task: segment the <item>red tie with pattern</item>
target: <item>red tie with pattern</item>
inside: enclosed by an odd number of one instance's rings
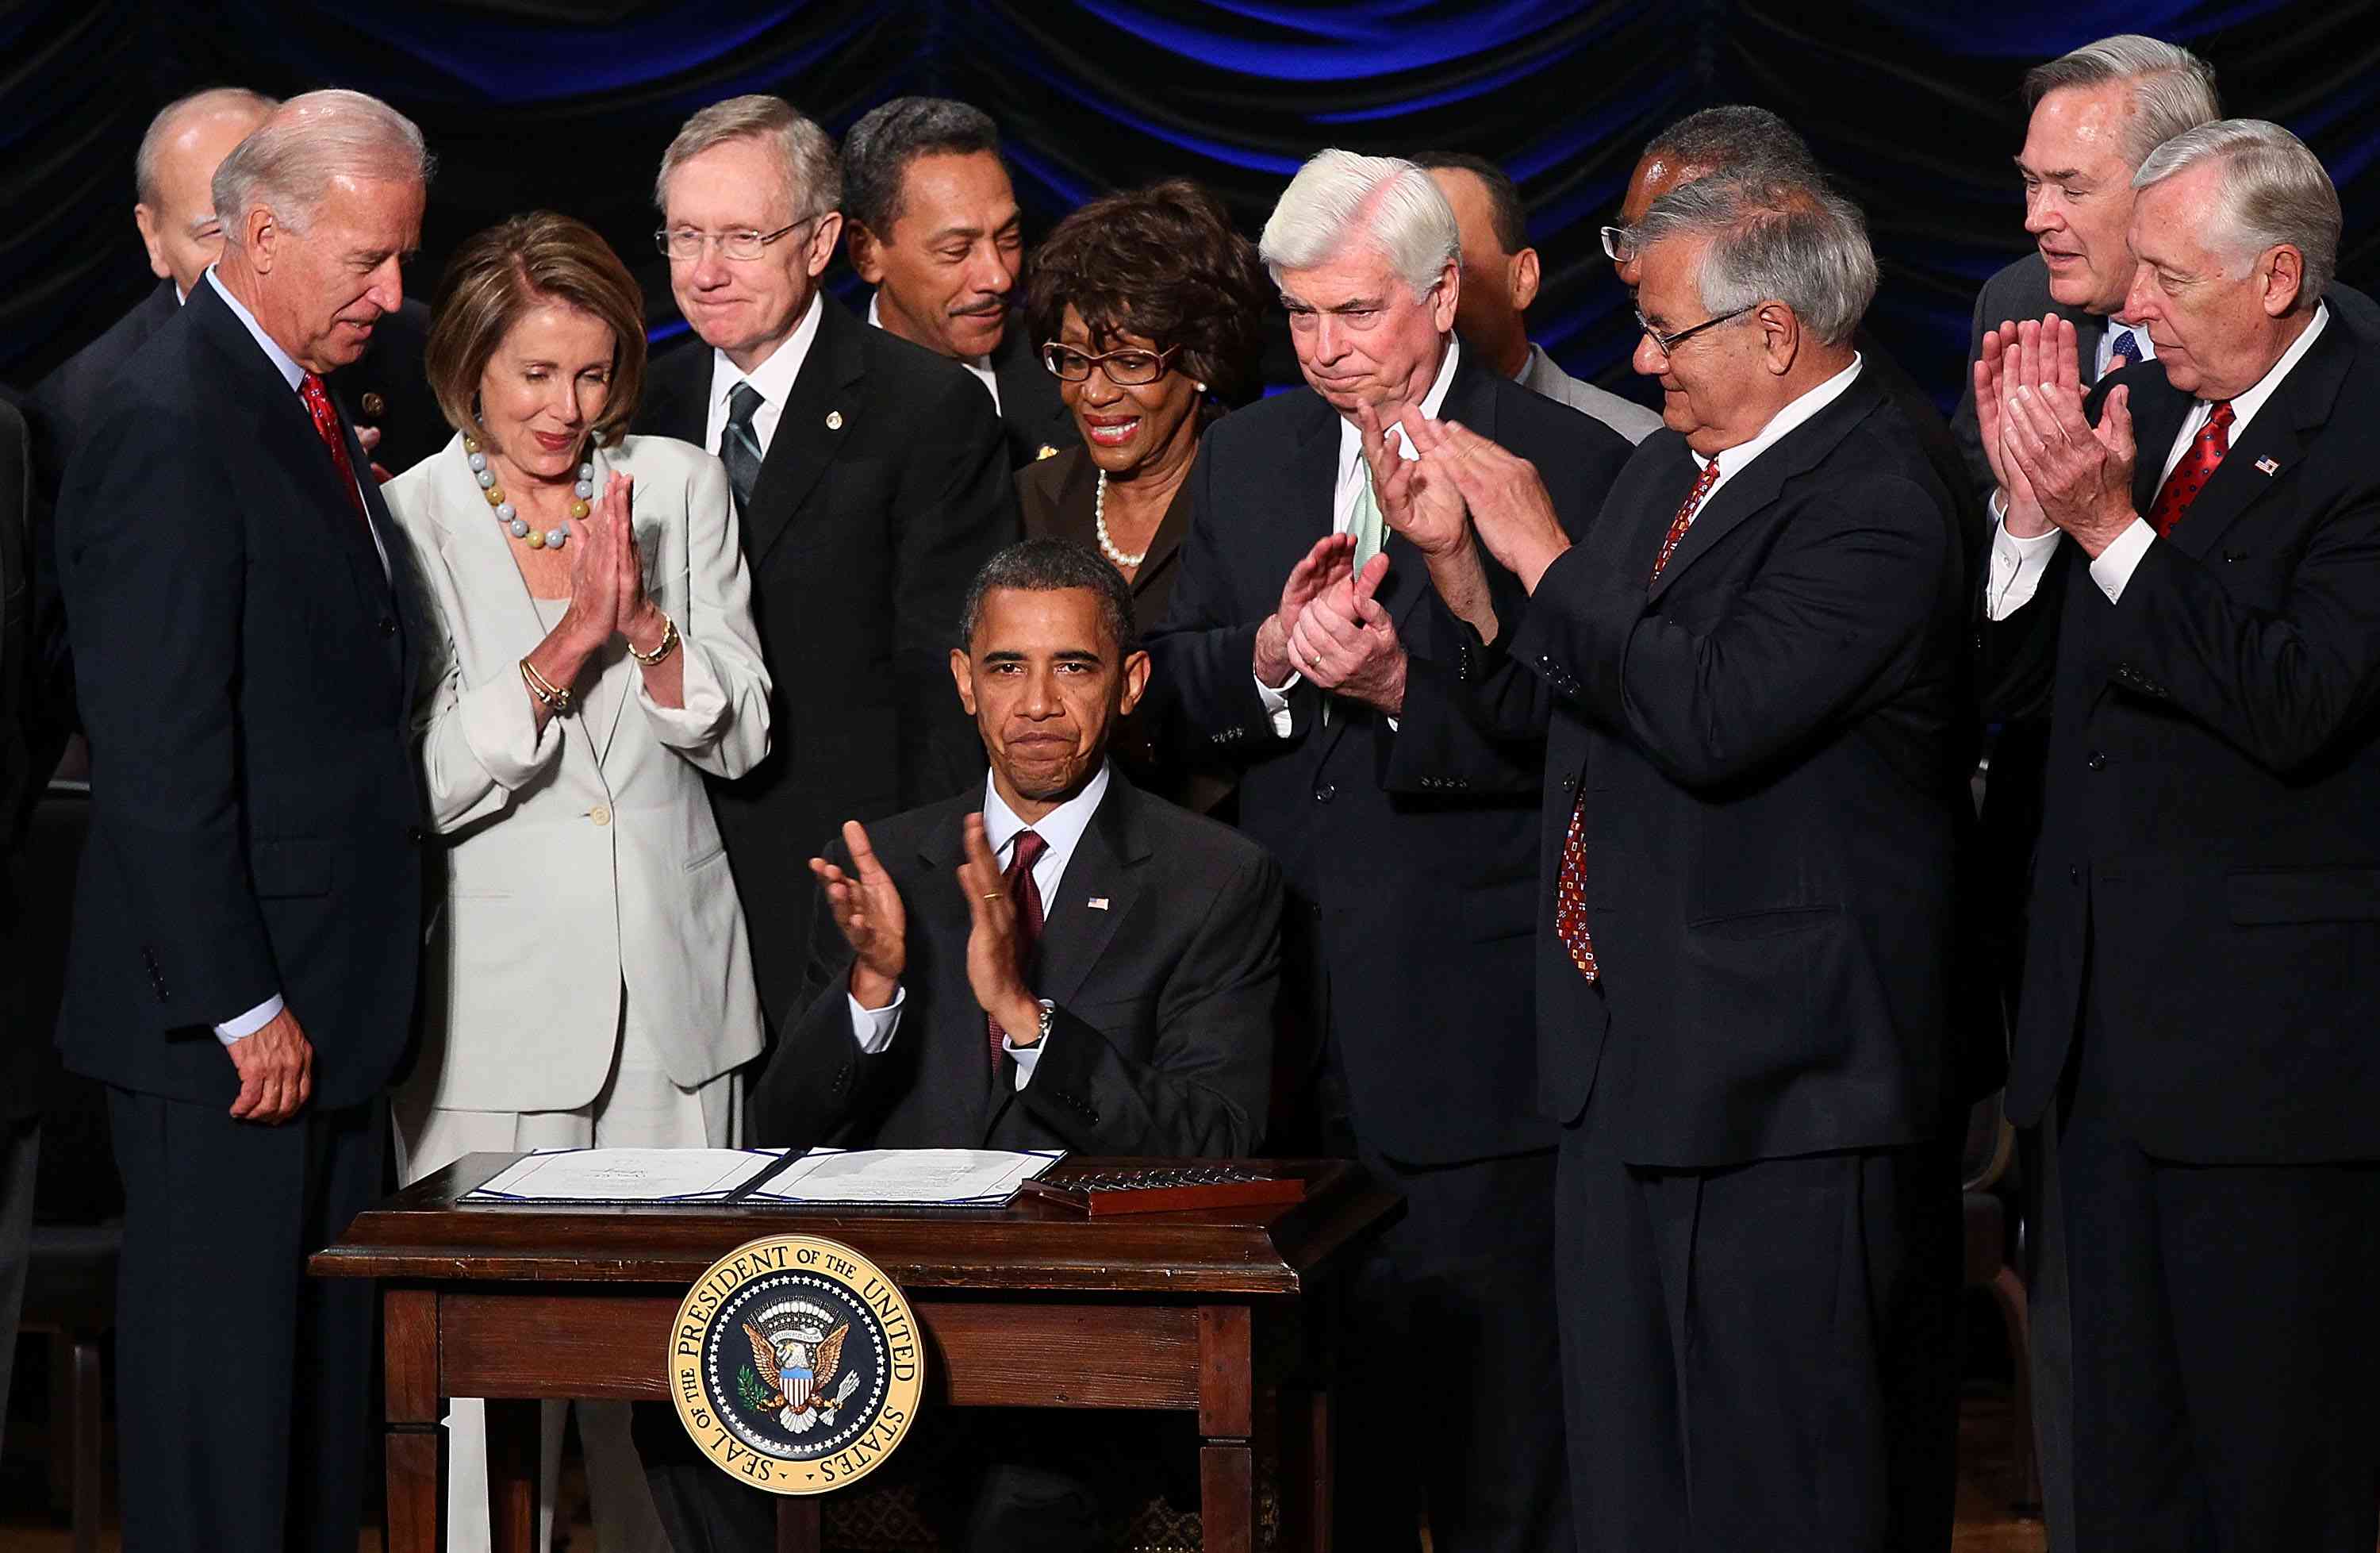
[[[342,484],[358,517],[364,521],[369,533],[370,521],[347,452],[341,421],[319,376],[308,371],[303,375],[298,388],[318,434],[328,449]]]
[[[1003,881],[1016,912],[1018,954],[1021,969],[1030,981],[1035,951],[1045,922],[1042,896],[1033,874],[1033,866],[1047,850],[1047,840],[1029,828],[1016,835],[1013,858],[1003,873]],[[1002,1031],[997,1021],[986,1016],[993,1073],[997,1075],[1004,1054]]]
[[[1566,832],[1558,887],[1555,923],[1558,935],[1582,976],[1591,984],[1598,979],[1585,899],[1586,849],[1583,832],[1585,789],[1582,784]],[[1670,524],[1657,556],[1647,586],[1658,581],[1692,523],[1698,507],[1720,476],[1719,467],[1714,458],[1706,465]]]
[[[2215,401],[2206,423],[2161,485],[2147,519],[2157,535],[2163,538],[2178,523],[2228,451],[2228,429],[2235,416],[2229,400]]]

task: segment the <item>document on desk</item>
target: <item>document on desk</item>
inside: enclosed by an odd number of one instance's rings
[[[525,1156],[459,1200],[464,1204],[487,1203],[632,1204],[714,1203],[731,1201],[782,1161],[786,1151],[779,1149],[589,1148],[541,1152]]]
[[[1038,1177],[1063,1157],[1063,1150],[1019,1152],[956,1149],[891,1149],[854,1151],[817,1147],[759,1183],[739,1200],[748,1204],[801,1205],[899,1205],[996,1207],[1005,1205],[1025,1182]]]

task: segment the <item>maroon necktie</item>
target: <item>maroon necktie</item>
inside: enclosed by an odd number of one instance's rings
[[[369,534],[370,521],[346,449],[342,422],[319,376],[310,372],[303,374],[298,387],[318,434],[328,450],[343,487],[358,517],[364,521]]]
[[[1565,835],[1558,887],[1555,923],[1558,935],[1582,976],[1591,984],[1599,979],[1585,908],[1586,850],[1584,836],[1585,787],[1583,783]],[[1692,523],[1698,507],[1719,477],[1719,468],[1715,458],[1707,462],[1670,524],[1657,556],[1647,586],[1657,582]]]
[[[1029,981],[1036,949],[1045,922],[1042,898],[1032,868],[1047,849],[1047,840],[1029,828],[1017,834],[1012,859],[1003,874],[1003,881],[1016,915],[1019,966]],[[1003,1055],[1002,1032],[997,1021],[987,1016],[990,1060],[996,1076]]]
[[[2154,501],[2147,520],[2158,536],[2163,537],[2178,523],[2228,451],[2228,429],[2235,416],[2229,400],[2215,401],[2207,422],[2164,482]]]

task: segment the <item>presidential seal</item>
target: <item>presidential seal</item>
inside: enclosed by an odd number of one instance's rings
[[[925,1357],[912,1309],[894,1283],[867,1259],[838,1241],[791,1235],[754,1241],[720,1259],[696,1282],[681,1307],[667,1355],[673,1400],[685,1427],[716,1466],[755,1487],[790,1496],[825,1492],[862,1478],[896,1449],[917,1417]]]

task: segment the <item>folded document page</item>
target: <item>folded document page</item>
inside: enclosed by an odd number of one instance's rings
[[[1062,1151],[1029,1152],[951,1149],[851,1150],[814,1149],[761,1182],[740,1200],[753,1204],[883,1204],[995,1206],[1004,1204],[1026,1181],[1036,1179],[1062,1157]]]
[[[461,1199],[462,1203],[584,1203],[588,1204],[712,1203],[728,1201],[760,1176],[778,1166],[786,1151],[652,1148],[590,1148],[544,1152],[525,1156]]]

